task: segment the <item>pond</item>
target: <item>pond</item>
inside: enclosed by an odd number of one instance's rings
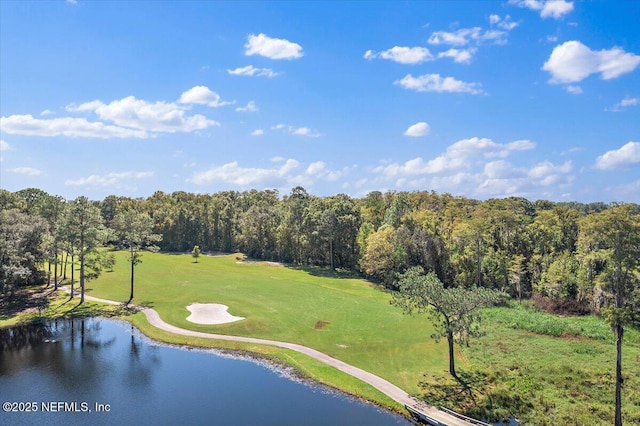
[[[283,369],[248,357],[236,356],[214,351],[181,348],[159,344],[147,338],[126,322],[102,319],[56,321],[42,326],[26,326],[0,330],[0,402],[4,403],[0,416],[0,425],[70,425],[89,424],[93,425],[134,424],[174,425],[410,425],[409,420],[320,385],[297,379]]]

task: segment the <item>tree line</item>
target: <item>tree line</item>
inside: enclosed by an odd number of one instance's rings
[[[113,257],[99,247],[109,245],[128,250],[131,273],[131,301],[134,296],[134,272],[143,250],[162,250],[168,252],[191,252],[196,260],[201,251],[242,252],[251,257],[300,265],[318,265],[357,271],[395,292],[393,302],[408,312],[434,309],[442,315],[441,337],[447,337],[450,348],[450,372],[455,376],[452,342],[473,334],[474,310],[491,297],[484,289],[508,294],[517,299],[533,298],[539,306],[552,311],[602,314],[612,327],[617,339],[616,424],[621,424],[620,407],[622,340],[626,324],[640,324],[640,206],[636,204],[534,201],[516,197],[483,201],[433,192],[371,192],[359,200],[344,194],[323,197],[313,196],[300,186],[282,197],[276,190],[226,191],[213,194],[193,194],[180,191],[169,194],[159,191],[147,198],[133,198],[111,195],[97,202],[82,196],[68,201],[35,188],[12,192],[0,189],[0,279],[2,295],[9,295],[19,287],[44,281],[58,285],[71,264],[71,294],[78,268],[82,304],[85,281],[97,276],[103,267],[113,266]],[[463,316],[449,316],[449,312],[464,310]]]
[[[300,265],[318,265],[357,271],[391,289],[396,289],[399,275],[416,266],[433,273],[447,286],[465,288],[484,287],[503,291],[518,299],[535,297],[550,310],[562,310],[576,313],[599,312],[606,302],[601,282],[609,267],[595,241],[603,235],[597,224],[608,218],[614,222],[626,218],[637,225],[640,206],[635,204],[575,203],[556,203],[544,200],[534,201],[516,197],[482,201],[427,191],[405,192],[371,192],[359,200],[343,194],[325,197],[312,196],[303,187],[297,187],[284,197],[274,190],[228,191],[211,194],[193,194],[180,191],[169,194],[159,191],[146,198],[133,198],[111,195],[97,202],[82,197],[69,201],[34,188],[13,192],[0,190],[0,208],[2,212],[2,280],[4,293],[17,283],[42,279],[37,265],[44,261],[59,267],[50,272],[55,283],[65,261],[87,263],[85,274],[97,273],[99,264],[94,246],[110,243],[129,249],[132,264],[137,263],[139,246],[133,240],[140,239],[142,247],[157,247],[164,252],[190,252],[196,244],[202,252],[242,252],[251,257]],[[137,229],[146,228],[146,235],[139,237],[131,228],[138,220]],[[19,245],[23,246],[21,259]]]

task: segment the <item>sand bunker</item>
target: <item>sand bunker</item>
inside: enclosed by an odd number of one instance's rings
[[[186,319],[191,322],[201,324],[221,324],[233,322],[245,319],[244,317],[237,317],[232,315],[227,312],[228,306],[220,304],[210,304],[194,303],[186,307],[191,313]]]

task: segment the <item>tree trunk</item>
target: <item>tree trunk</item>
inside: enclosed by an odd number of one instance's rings
[[[58,255],[57,248],[55,248],[54,251],[54,259],[55,257],[54,264],[54,290],[57,290],[58,286],[58,266],[57,268],[58,260]]]
[[[459,380],[459,379],[455,370],[454,347],[454,342],[453,333],[448,331],[447,336],[449,352],[449,371],[452,376],[457,380]]]
[[[80,303],[78,304],[82,304],[84,301],[84,292],[85,288],[84,286],[85,282],[84,271],[84,256],[82,253],[80,256],[80,284],[81,294]]]
[[[622,325],[618,324],[616,327],[617,335],[617,351],[616,374],[616,382],[615,421],[615,426],[622,426],[621,398],[621,389],[623,384],[622,369],[622,346],[624,329]]]
[[[331,239],[330,242],[330,263],[331,271],[335,270],[334,269],[333,249],[333,239]]]
[[[74,272],[74,257],[72,254],[71,261],[71,289],[70,298],[72,299],[74,296],[74,277],[75,279]]]
[[[127,303],[127,305],[131,302],[134,296],[134,272],[135,260],[132,254],[131,261],[131,273],[130,292],[130,297]],[[197,262],[197,257],[196,260]]]
[[[69,253],[67,252],[65,256],[64,264],[63,269],[63,280],[66,280],[67,276],[67,267],[68,263]]]

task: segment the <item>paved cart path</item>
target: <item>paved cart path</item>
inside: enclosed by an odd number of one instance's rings
[[[157,328],[174,334],[211,339],[241,342],[274,346],[300,352],[361,380],[369,384],[402,405],[410,407],[424,414],[436,422],[444,425],[455,426],[468,426],[472,423],[443,411],[413,397],[403,390],[384,379],[371,373],[346,363],[314,349],[298,344],[265,339],[200,332],[181,328],[167,323],[161,319],[157,311],[151,308],[135,305],[128,306],[142,311],[146,316],[150,324]],[[115,305],[124,305],[124,303],[85,295],[85,299]],[[70,290],[65,287],[59,287],[66,291]]]

